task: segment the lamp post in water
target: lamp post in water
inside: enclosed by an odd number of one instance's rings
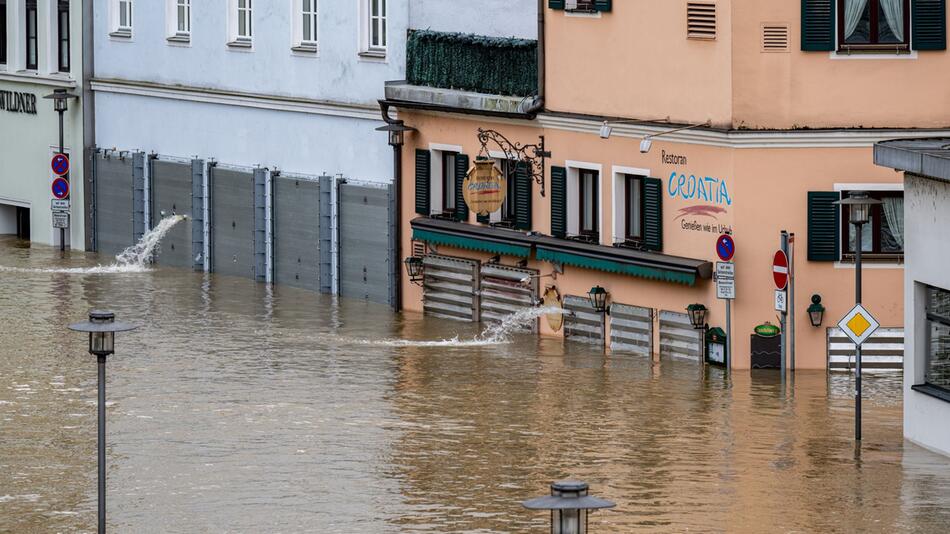
[[[114,332],[129,331],[138,327],[125,323],[115,322],[114,313],[105,311],[90,311],[88,322],[74,324],[69,326],[70,330],[89,333],[89,353],[97,356],[98,368],[98,439],[97,443],[98,453],[98,534],[106,533],[106,523],[105,519],[106,503],[105,446],[105,365],[107,356],[114,354]]]
[[[578,481],[567,480],[551,483],[551,495],[539,497],[522,502],[523,507],[532,510],[551,510],[551,534],[586,534],[588,530],[588,513],[600,509],[612,508],[617,505],[610,501],[589,495],[589,487],[587,483]]]

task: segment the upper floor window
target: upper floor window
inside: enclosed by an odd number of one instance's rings
[[[174,42],[186,43],[190,41],[191,31],[191,0],[166,0],[166,27],[167,41]]]
[[[595,243],[599,241],[599,171],[580,168],[578,178],[579,190],[578,195],[578,217],[577,226],[579,235],[584,237]]]
[[[863,225],[860,240],[862,253],[874,256],[879,255],[884,258],[902,255],[904,251],[904,232],[903,191],[871,191],[868,195],[883,202],[879,205],[872,206],[868,223]],[[850,210],[844,205],[841,212],[841,222],[848,228],[843,228],[842,235],[846,237],[843,247],[844,253],[849,256],[854,254],[858,241],[854,224],[850,224]],[[845,198],[849,195],[845,193],[841,196]]]
[[[840,15],[838,22],[838,36],[839,48],[845,50],[852,48],[859,49],[863,48],[892,50],[896,48],[907,48],[910,34],[909,14],[910,10],[909,0],[837,0]]]
[[[456,176],[456,158],[458,153],[445,151],[440,153],[441,157],[441,168],[442,212],[446,214],[454,214],[457,208],[456,202],[457,200],[456,187],[457,183]]]
[[[176,32],[179,34],[190,34],[191,30],[191,0],[176,0]]]
[[[624,210],[625,214],[624,229],[624,243],[639,243],[643,241],[644,234],[643,231],[644,226],[643,222],[644,212],[643,177],[634,175],[624,175]]]
[[[59,72],[70,72],[70,25],[69,0],[58,0],[57,20],[58,38],[57,48],[58,62],[58,68]]]
[[[0,0],[0,65],[3,65],[7,63],[7,9],[6,0]]]
[[[110,27],[110,35],[114,37],[131,37],[133,28],[133,0],[112,0],[110,16],[111,20]]]
[[[295,50],[316,52],[318,42],[318,0],[295,0],[294,27],[294,44]]]
[[[237,47],[250,47],[253,39],[253,11],[252,0],[229,0],[230,7],[229,22],[229,41],[227,45]]]
[[[387,0],[363,0],[365,13],[363,25],[363,41],[362,52],[366,54],[380,56],[385,54],[387,46]]]
[[[38,43],[37,12],[37,4],[36,0],[26,0],[25,5],[25,57],[27,70],[36,70],[38,67]]]
[[[926,293],[927,341],[924,345],[925,362],[924,369],[924,383],[950,391],[950,291],[933,287],[926,287]]]

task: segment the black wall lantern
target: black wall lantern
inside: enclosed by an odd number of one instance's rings
[[[422,258],[417,256],[410,256],[405,259],[404,262],[410,282],[419,284],[423,279],[424,267]]]
[[[811,298],[812,303],[807,310],[812,326],[816,327],[820,327],[822,323],[825,310],[825,308],[821,303],[822,300],[820,295],[814,294]]]
[[[687,311],[689,316],[690,322],[694,329],[700,330],[705,328],[708,309],[703,304],[695,303],[697,304],[692,304],[687,307]]]
[[[593,286],[588,294],[591,305],[597,313],[604,313],[609,311],[606,303],[608,294],[604,288],[600,286]]]

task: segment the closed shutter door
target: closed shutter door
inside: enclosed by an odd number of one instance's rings
[[[588,297],[566,295],[563,301],[563,306],[567,313],[564,320],[564,330],[565,336],[573,341],[588,343],[602,346],[604,342],[604,314],[594,310]]]
[[[663,184],[661,180],[654,178],[645,178],[643,181],[643,219],[644,223],[643,232],[644,239],[643,240],[645,249],[650,251],[661,252],[663,248],[663,212],[662,208],[663,188]]]
[[[612,350],[632,353],[651,358],[653,351],[652,343],[653,339],[653,309],[614,303],[610,306],[610,323],[611,331],[610,338]]]
[[[417,149],[415,157],[415,210],[417,214],[428,216],[431,212],[430,184],[431,168],[431,153],[427,150]]]
[[[478,298],[479,282],[479,261],[445,256],[428,255],[423,258],[424,271],[423,292],[423,304],[425,314],[462,321],[475,322],[479,320],[479,302]]]
[[[946,50],[946,0],[912,0],[912,47],[916,50]]]
[[[133,175],[131,159],[107,158],[100,155],[96,165],[96,226],[98,252],[104,256],[110,257],[114,256],[135,243],[133,224]]]
[[[551,235],[558,238],[565,238],[567,231],[567,196],[566,185],[567,177],[566,168],[551,166]]]
[[[701,331],[693,328],[687,314],[668,311],[660,311],[659,323],[660,327],[660,356],[682,358],[699,362],[701,351],[700,341]]]
[[[194,261],[192,250],[192,196],[193,192],[192,175],[192,168],[190,164],[153,160],[151,167],[151,200],[152,210],[151,219],[153,227],[157,226],[163,218],[175,215],[189,215],[188,219],[178,222],[165,236],[160,243],[155,259],[156,264],[192,269]]]
[[[255,225],[254,200],[254,176],[250,173],[222,169],[217,167],[213,169],[212,190],[212,229],[213,263],[212,270],[216,273],[255,279],[254,235]]]
[[[274,270],[276,283],[320,292],[320,186],[318,181],[279,176],[273,181],[274,253]]]
[[[838,261],[840,257],[840,207],[834,203],[840,199],[840,194],[836,192],[808,192],[808,261]]]
[[[462,222],[467,222],[469,217],[469,210],[464,198],[463,182],[469,170],[469,156],[462,154],[457,154],[455,157],[455,219]]]
[[[832,51],[836,49],[835,40],[836,33],[835,26],[835,10],[836,0],[801,0],[801,50],[806,51]]]
[[[340,286],[341,296],[362,299],[383,304],[389,303],[390,266],[392,259],[390,254],[389,189],[344,183],[340,187]]]
[[[526,164],[520,161],[517,165],[515,175],[515,185],[514,189],[515,193],[515,221],[514,228],[519,230],[528,231],[532,230],[532,179],[528,172]]]
[[[480,317],[482,322],[500,321],[513,314],[534,307],[538,292],[538,279],[539,271],[531,269],[524,269],[492,264],[486,264],[481,266],[480,293]],[[537,332],[537,319],[524,327],[528,331]],[[526,278],[530,278],[528,284],[521,281]]]

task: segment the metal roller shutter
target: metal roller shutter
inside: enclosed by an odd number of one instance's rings
[[[189,218],[176,224],[162,240],[155,258],[157,264],[191,269],[194,263],[192,227],[192,166],[188,164],[154,160],[151,169],[151,198],[152,210],[151,219],[153,227],[157,226],[163,217],[168,217],[176,214],[189,216]]]
[[[274,180],[274,270],[276,283],[316,291],[320,291],[320,187],[319,182],[280,176]]]
[[[492,264],[485,264],[481,266],[480,295],[480,317],[482,322],[499,321],[512,314],[536,305],[538,290],[538,277],[539,271]],[[525,329],[532,332],[537,332],[537,320]],[[530,276],[530,282],[524,284],[521,280]]]
[[[99,154],[96,166],[96,236],[98,251],[104,256],[114,256],[134,243],[133,208],[132,160],[128,158],[104,157]]]
[[[660,311],[660,355],[673,357],[686,358],[700,362],[700,332],[693,328],[686,313],[682,313],[667,311]]]
[[[582,297],[568,295],[564,297],[563,304],[564,309],[569,312],[565,317],[564,327],[565,337],[575,341],[583,342],[602,346],[604,342],[604,314],[596,312],[592,306],[588,297]]]
[[[477,321],[479,316],[479,261],[445,256],[428,255],[423,258],[424,269],[423,296],[424,310],[426,314],[452,319],[473,322]]]
[[[652,319],[653,309],[616,303],[610,305],[610,346],[612,350],[628,352],[647,357],[652,357],[653,349],[652,343],[653,339],[653,323]]]
[[[340,264],[341,295],[345,297],[364,299],[374,302],[388,304],[390,300],[390,255],[389,190],[385,188],[362,186],[344,183],[340,188],[340,242],[339,246]]]
[[[222,274],[251,278],[255,278],[254,233],[255,228],[254,197],[254,174],[223,169],[215,167],[213,171],[211,220],[213,271]]]

